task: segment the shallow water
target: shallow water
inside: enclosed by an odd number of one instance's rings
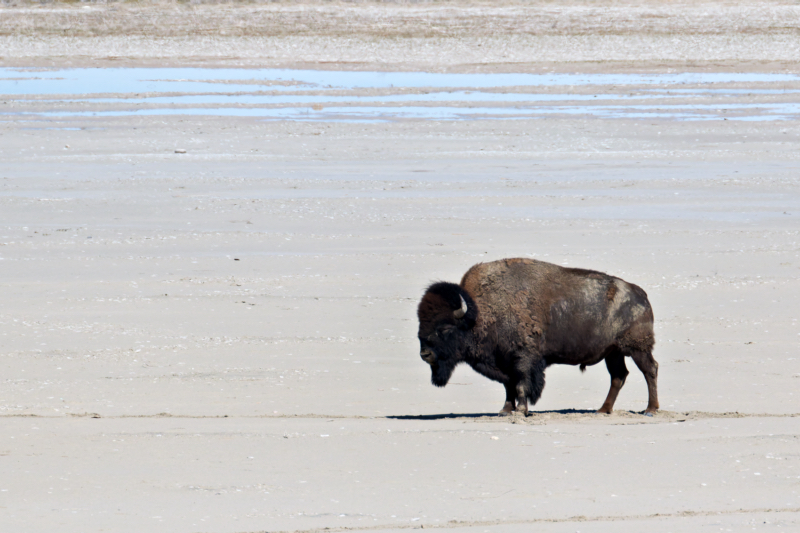
[[[87,68],[81,69],[31,70],[0,68],[0,94],[19,95],[128,93],[155,92],[186,92],[209,91],[222,92],[251,91],[256,87],[274,90],[304,88],[327,89],[352,89],[410,87],[450,88],[459,87],[485,88],[526,86],[623,85],[665,85],[731,83],[770,83],[800,81],[800,75],[789,74],[739,73],[683,73],[650,75],[634,74],[458,74],[411,72],[367,72],[267,69],[144,68]]]
[[[449,74],[414,72],[356,72],[268,69],[133,68],[32,70],[0,68],[0,94],[15,105],[3,107],[0,113],[13,117],[123,116],[140,115],[191,115],[250,116],[273,120],[322,121],[459,120],[531,118],[584,115],[600,118],[662,118],[676,120],[790,120],[800,116],[800,75],[744,73],[606,74]]]
[[[366,122],[400,120],[460,120],[527,119],[563,115],[590,115],[599,118],[656,118],[699,121],[721,119],[725,120],[762,121],[793,120],[800,116],[800,103],[765,105],[730,105],[723,111],[718,104],[711,105],[605,106],[569,106],[483,107],[465,107],[365,106],[327,107],[319,111],[309,107],[251,108],[157,108],[133,110],[87,111],[82,112],[58,111],[34,113],[51,117],[87,116],[105,117],[116,116],[137,116],[200,115],[215,116],[256,117],[265,119],[320,122],[335,121]],[[729,111],[740,112],[758,112],[754,115],[723,115]]]

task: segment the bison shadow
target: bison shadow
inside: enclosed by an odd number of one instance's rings
[[[511,417],[505,415],[501,415],[495,412],[489,413],[459,413],[439,414],[417,415],[401,415],[387,416],[388,419],[403,420],[437,420],[450,419],[473,418],[482,418],[486,417],[502,419]],[[538,411],[531,411],[528,416],[533,417],[541,415],[587,415],[598,414],[596,410],[568,409],[560,410]]]

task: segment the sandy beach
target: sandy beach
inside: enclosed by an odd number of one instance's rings
[[[456,2],[417,3],[123,4],[0,4],[0,530],[19,532],[268,532],[443,530],[468,533],[565,532],[791,531],[800,526],[800,327],[796,304],[800,293],[800,9],[796,3],[524,2]],[[444,389],[433,387],[417,341],[416,304],[431,281],[457,281],[472,264],[506,257],[526,257],[613,274],[645,288],[654,308],[661,411],[646,418],[647,387],[634,364],[612,415],[596,414],[609,388],[606,366],[548,368],[545,393],[527,418],[499,416],[504,389],[463,365]]]

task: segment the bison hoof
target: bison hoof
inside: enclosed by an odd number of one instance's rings
[[[515,408],[514,404],[510,402],[506,402],[503,408],[499,413],[500,416],[509,416],[514,412],[514,408]]]
[[[603,414],[610,415],[612,411],[610,408],[601,407],[601,408],[596,411],[599,414]]]

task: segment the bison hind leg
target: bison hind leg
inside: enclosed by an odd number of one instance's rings
[[[619,345],[623,354],[632,358],[644,376],[648,387],[648,404],[644,414],[651,415],[659,409],[657,394],[657,384],[658,364],[652,356],[652,352],[654,345],[654,340],[652,328],[652,322],[638,324],[630,330],[620,339]]]
[[[609,414],[611,413],[618,394],[625,382],[628,372],[625,363],[625,356],[616,346],[605,358],[606,365],[610,375],[611,383],[609,391],[606,400],[598,411],[598,413]]]
[[[648,387],[648,405],[645,411],[645,415],[651,415],[659,409],[659,404],[657,394],[657,386],[658,364],[653,357],[650,349],[645,351],[635,351],[630,354],[631,357],[644,376]]]

